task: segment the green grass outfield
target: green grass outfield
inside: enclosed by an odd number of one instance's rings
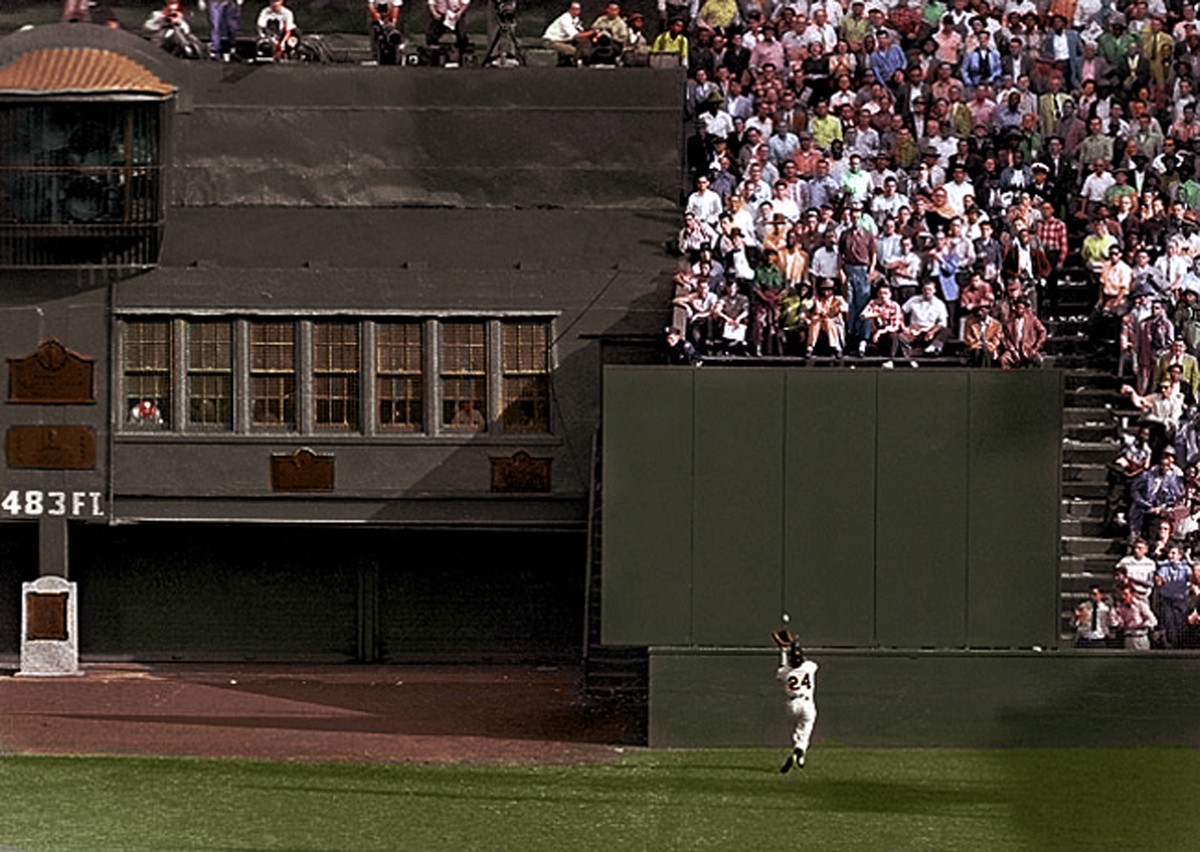
[[[1198,848],[1194,793],[1200,774],[1200,751],[1194,749],[958,750],[863,750],[825,746],[814,749],[807,769],[784,777],[777,772],[784,750],[719,750],[640,753],[608,766],[531,767],[311,764],[189,759],[11,756],[0,759],[0,847],[30,850],[345,849],[654,850],[691,849],[938,849],[1152,849],[1165,851]]]

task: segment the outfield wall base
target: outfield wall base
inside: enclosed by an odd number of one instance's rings
[[[809,655],[820,664],[816,696],[819,713],[813,743],[866,747],[1063,747],[1169,745],[1200,746],[1200,655],[1182,652],[1060,651],[1038,652],[853,651],[817,649]],[[790,742],[782,685],[775,677],[779,656],[768,649],[650,648],[649,741],[650,747],[785,746]]]

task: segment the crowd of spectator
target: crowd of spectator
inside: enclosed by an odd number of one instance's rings
[[[1146,651],[1152,648],[1200,648],[1200,572],[1186,555],[1185,545],[1173,538],[1170,521],[1158,523],[1152,540],[1140,537],[1135,540],[1129,553],[1117,563],[1114,573],[1111,595],[1100,585],[1090,587],[1088,599],[1076,607],[1073,614],[1076,647],[1087,648],[1123,647],[1128,650]]]
[[[1195,257],[1200,251],[1200,190],[1193,151],[1200,143],[1194,92],[1200,60],[1200,29],[1194,5],[1157,0],[955,0],[917,5],[905,0],[795,0],[764,4],[706,0],[677,11],[688,39],[687,163],[696,187],[687,200],[677,248],[683,258],[674,301],[687,320],[680,330],[700,357],[714,354],[876,356],[883,358],[937,357],[950,350],[973,365],[1019,367],[1041,364],[1047,336],[1044,320],[1072,320],[1109,359],[1119,358],[1144,395],[1157,363],[1177,337],[1192,351],[1197,343]],[[1087,305],[1062,316],[1058,285],[1065,272],[1090,286]]]

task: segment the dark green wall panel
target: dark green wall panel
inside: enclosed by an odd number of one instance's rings
[[[1058,542],[1058,512],[1047,510],[1047,502],[1032,495],[1057,495],[1061,473],[1061,381],[1058,372],[1028,371],[1019,373],[978,372],[970,374],[970,448],[968,540],[968,644],[974,647],[1004,647],[1054,644],[1057,621],[1057,576],[1046,568]]]
[[[812,767],[818,766],[823,747],[833,744],[854,747],[1063,747],[1171,745],[1200,746],[1200,691],[1179,687],[1200,677],[1200,658],[1117,652],[1011,653],[908,653],[832,651],[812,655],[819,665],[816,698],[819,713],[813,736]],[[774,677],[778,656],[764,648],[723,651],[652,649],[650,663],[649,745],[653,747],[786,746],[789,742],[782,687]],[[1121,701],[1112,701],[1114,684],[1120,684]],[[1153,725],[1130,724],[1131,719],[1154,719]]]
[[[784,454],[785,479],[785,577],[784,610],[793,616],[793,630],[809,644],[852,646],[873,644],[875,539],[874,531],[876,444],[876,372],[825,370],[794,371],[787,373],[787,419]]]
[[[604,526],[602,636],[607,644],[688,644],[691,630],[690,596],[692,556],[693,370],[630,369],[605,371],[605,390],[603,522]]]
[[[783,549],[783,485],[784,373],[777,370],[700,371],[695,374],[695,424],[692,605],[693,611],[692,643],[702,645],[755,644],[777,623],[781,597]]]
[[[828,647],[1024,647],[1053,644],[1056,629],[1061,396],[1058,372],[898,371],[608,368],[606,396],[603,619],[605,643],[736,646],[757,644],[782,610],[793,614],[793,627],[809,645]]]
[[[879,373],[878,460],[878,494],[876,506],[876,603],[878,643],[888,647],[958,647],[966,642],[965,628],[968,417],[965,404],[967,372],[887,371]]]

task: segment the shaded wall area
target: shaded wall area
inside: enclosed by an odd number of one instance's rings
[[[786,611],[808,645],[849,647],[1026,647],[1055,644],[1057,618],[1061,379],[1055,370],[1008,373],[960,370],[886,371],[609,367],[604,376],[604,491],[603,634],[605,643],[722,647],[758,645]]]
[[[564,69],[531,67],[510,69],[365,68],[353,66],[226,65],[193,63],[187,70],[176,118],[173,204],[183,206],[383,206],[626,208],[676,209],[681,178],[683,70],[623,69],[621,73],[563,74]]]
[[[1200,746],[1200,694],[1192,687],[1200,673],[1200,658],[1115,652],[1004,653],[1000,652],[919,653],[837,651],[826,649],[810,654],[819,664],[816,695],[819,714],[813,741],[817,753],[823,747],[1071,747],[1173,745]],[[775,677],[779,654],[762,649],[661,649],[651,650],[649,744],[656,747],[787,746],[790,734],[782,684]]]
[[[78,582],[81,655],[86,660],[418,661],[577,660],[582,631],[583,538],[581,534],[387,531],[364,528],[193,524],[144,524],[118,527],[80,526],[73,529],[71,579]]]

